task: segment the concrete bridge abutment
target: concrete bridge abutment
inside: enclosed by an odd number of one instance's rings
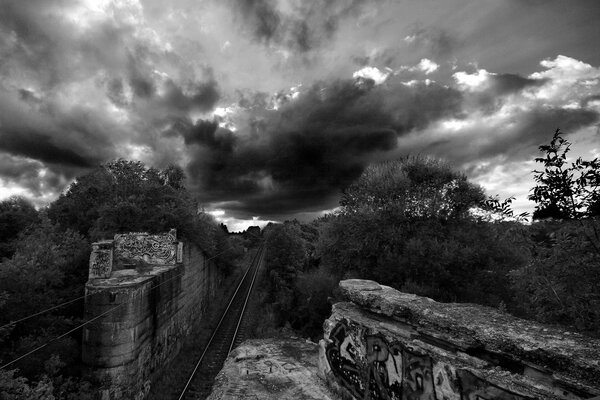
[[[116,234],[114,240],[94,243],[90,261],[90,273],[86,288],[86,300],[85,307],[86,321],[101,316],[83,329],[82,357],[91,379],[100,385],[100,398],[104,400],[129,399],[144,399],[148,393],[154,376],[160,373],[178,353],[186,337],[203,322],[209,304],[215,297],[224,277],[215,264],[195,245],[178,241],[174,230],[164,234],[154,235],[144,233]]]

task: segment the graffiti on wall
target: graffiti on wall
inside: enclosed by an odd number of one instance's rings
[[[92,251],[90,255],[89,268],[89,279],[100,278],[106,278],[110,277],[112,270],[113,259],[112,242],[98,242],[92,244]]]
[[[146,233],[136,233],[118,234],[114,236],[115,250],[117,255],[120,259],[132,262],[139,261],[143,261],[149,264],[175,264],[177,255],[177,249],[176,232],[173,230],[165,234],[159,234],[153,235]]]
[[[463,388],[462,399],[467,400],[482,400],[486,399],[509,400],[522,400],[524,397],[511,393],[478,377],[471,372],[466,370],[457,370],[457,374],[462,384]]]
[[[330,333],[330,342],[325,351],[329,365],[337,382],[357,399],[414,400],[441,400],[447,398],[454,398],[464,400],[527,400],[527,398],[508,391],[479,378],[469,371],[460,369],[454,373],[447,365],[437,366],[430,356],[396,341],[390,342],[380,335],[367,334],[365,329],[349,325],[347,321],[341,320]]]

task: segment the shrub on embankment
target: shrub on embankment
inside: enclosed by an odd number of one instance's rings
[[[403,291],[426,296],[445,302],[471,302],[500,308],[516,315],[548,323],[559,324],[594,335],[600,331],[600,254],[593,239],[598,230],[594,217],[579,220],[539,221],[529,225],[474,212],[474,208],[490,208],[482,190],[445,164],[436,160],[421,158],[408,158],[369,167],[343,194],[340,210],[308,225],[288,222],[274,229],[267,237],[267,246],[275,247],[266,254],[270,280],[268,303],[274,311],[279,324],[288,324],[306,334],[319,335],[311,321],[321,319],[329,312],[328,305],[316,304],[312,299],[333,296],[333,286],[325,277],[332,277],[331,282],[344,278],[372,279]],[[307,239],[301,236],[301,226],[308,226],[319,233]],[[505,204],[496,202],[495,212],[511,214]]]

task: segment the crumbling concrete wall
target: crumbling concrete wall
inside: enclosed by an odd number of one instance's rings
[[[95,244],[90,260],[90,278],[86,286],[86,298],[85,311],[87,320],[106,313],[103,317],[84,327],[82,357],[93,379],[101,384],[101,399],[143,399],[149,391],[153,375],[159,373],[178,353],[184,340],[197,325],[201,323],[209,304],[223,280],[223,276],[214,264],[196,246],[176,241],[174,231],[161,235],[150,235],[139,233],[115,236],[115,240]],[[101,265],[110,262],[114,265]]]
[[[600,341],[562,330],[515,318],[491,308],[467,304],[442,304],[430,299],[403,293],[371,281],[348,280],[339,283],[347,302],[334,304],[332,315],[324,324],[324,338],[320,343],[319,369],[322,374],[337,391],[346,397],[361,399],[406,399],[469,400],[492,399],[512,400],[533,399],[587,399],[600,395]]]

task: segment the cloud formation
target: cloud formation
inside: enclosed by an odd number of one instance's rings
[[[526,195],[531,158],[558,126],[581,144],[581,154],[599,151],[597,129],[600,110],[600,55],[597,46],[599,2],[583,0],[565,9],[560,1],[537,2],[516,0],[506,2],[465,0],[432,1],[344,0],[307,2],[298,0],[198,1],[120,0],[0,0],[0,187],[4,197],[19,192],[42,204],[57,196],[74,177],[99,164],[118,157],[137,159],[159,168],[173,162],[186,168],[189,186],[206,207],[229,219],[265,221],[312,215],[336,206],[340,190],[359,175],[368,163],[412,153],[431,154],[448,159],[492,191],[502,189],[504,195]]]
[[[397,147],[398,137],[425,127],[432,121],[444,117],[458,115],[462,97],[458,91],[435,84],[405,85],[399,77],[391,77],[383,84],[377,85],[371,80],[359,77],[312,85],[275,109],[266,103],[260,110],[254,104],[239,110],[234,123],[236,132],[220,127],[216,121],[199,121],[194,124],[177,121],[169,135],[176,131],[182,136],[193,161],[187,166],[191,180],[198,185],[197,190],[206,201],[234,202],[227,208],[241,218],[259,215],[272,219],[300,212],[335,207],[339,192],[359,175],[367,164],[388,157]]]

